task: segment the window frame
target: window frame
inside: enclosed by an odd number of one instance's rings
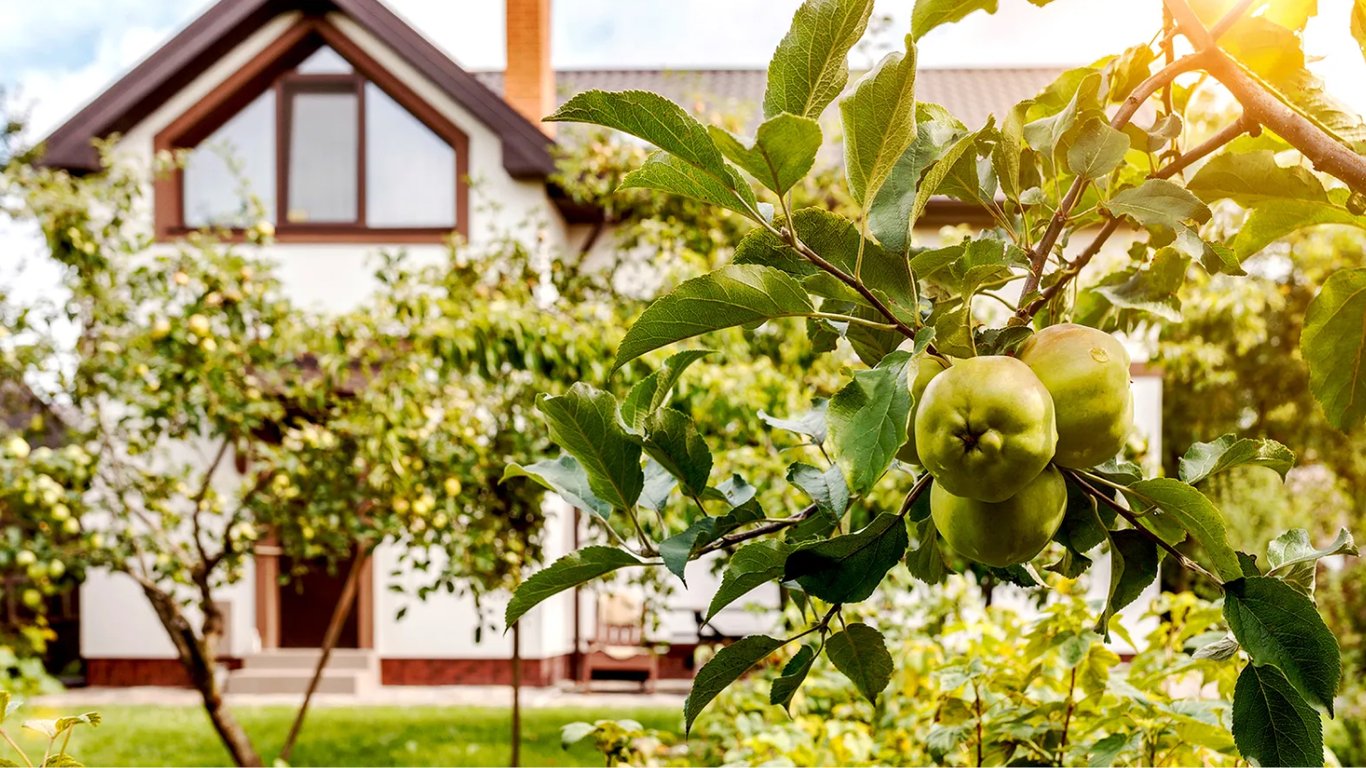
[[[275,240],[284,243],[442,243],[453,233],[469,237],[468,136],[332,24],[319,17],[304,17],[154,137],[154,149],[158,152],[193,149],[261,94],[273,89],[276,109],[276,183]],[[371,227],[366,222],[366,124],[365,83],[372,83],[455,150],[455,227]],[[357,103],[357,219],[353,222],[290,223],[287,219],[289,134],[292,106],[291,91],[320,89],[336,91],[353,87]],[[184,215],[184,170],[177,168],[158,176],[154,183],[154,223],[158,240],[176,240],[196,232],[213,231],[231,242],[245,239],[245,230],[186,226]],[[299,73],[292,70],[323,46],[330,46],[352,66],[352,73]]]

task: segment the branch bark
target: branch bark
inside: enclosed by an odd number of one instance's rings
[[[1235,97],[1251,117],[1274,132],[1309,159],[1315,168],[1344,182],[1356,193],[1366,193],[1366,159],[1280,100],[1226,53],[1217,47],[1217,35],[1205,28],[1186,0],[1164,0],[1182,33],[1206,60],[1205,69]]]

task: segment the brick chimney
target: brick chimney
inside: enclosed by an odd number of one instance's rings
[[[541,118],[551,113],[556,106],[554,73],[551,63],[551,0],[506,0],[506,28],[507,62],[504,83],[504,97],[515,109],[550,135],[554,135],[554,123],[541,123]]]

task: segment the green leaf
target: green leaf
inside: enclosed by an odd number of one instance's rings
[[[905,523],[899,516],[883,513],[862,529],[847,535],[801,545],[788,556],[784,576],[785,581],[796,581],[809,594],[831,603],[853,603],[868,599],[886,574],[903,556],[909,543]]]
[[[1084,123],[1067,151],[1067,164],[1070,172],[1086,179],[1098,179],[1108,174],[1122,164],[1130,143],[1129,137],[1122,132],[1110,126],[1108,122],[1094,115]]]
[[[612,395],[581,382],[573,385],[564,395],[556,397],[543,394],[537,398],[537,406],[545,418],[552,441],[577,460],[588,475],[589,487],[598,498],[618,509],[628,509],[636,503],[643,486],[643,475],[640,465],[641,448],[629,436],[619,422],[616,402]]]
[[[1343,555],[1358,556],[1359,552],[1350,532],[1342,528],[1335,539],[1325,548],[1317,549],[1311,544],[1308,532],[1297,527],[1284,533],[1268,545],[1267,558],[1270,568],[1266,575],[1281,579],[1301,593],[1312,598],[1314,593],[1317,561],[1326,557]]]
[[[1156,544],[1137,530],[1127,529],[1111,533],[1111,578],[1107,603],[1097,628],[1108,636],[1109,619],[1137,599],[1156,578],[1158,573],[1159,557]]]
[[[1209,160],[1188,182],[1186,188],[1206,203],[1228,198],[1244,208],[1278,203],[1290,199],[1328,204],[1328,197],[1321,182],[1309,169],[1299,165],[1283,167],[1276,162],[1274,153],[1269,149],[1243,153],[1223,153]]]
[[[690,416],[672,408],[663,408],[650,415],[646,420],[646,435],[643,441],[643,448],[681,482],[685,492],[691,495],[700,495],[706,490],[713,460],[710,450]]]
[[[1169,246],[1156,251],[1150,264],[1129,274],[1127,279],[1115,284],[1101,285],[1094,291],[1115,307],[1145,312],[1175,323],[1181,321],[1179,291],[1184,284],[1190,259]]]
[[[718,126],[711,126],[709,130],[717,146],[725,156],[749,173],[767,188],[782,196],[810,172],[822,143],[822,135],[819,125],[814,119],[781,112],[759,126],[754,141],[749,146]]]
[[[1225,581],[1241,578],[1242,570],[1237,557],[1229,543],[1222,515],[1210,500],[1198,489],[1172,478],[1154,478],[1129,485],[1129,491],[1151,505],[1157,507],[1177,520],[1202,547],[1213,565],[1216,574]]]
[[[1366,219],[1352,214],[1340,205],[1306,201],[1287,200],[1271,205],[1259,206],[1251,211],[1233,239],[1231,244],[1236,258],[1241,261],[1259,252],[1267,246],[1290,234],[1318,225],[1341,225],[1362,228],[1366,223]]]
[[[571,455],[563,454],[556,459],[539,461],[530,465],[510,464],[505,468],[500,483],[515,477],[527,478],[560,496],[564,501],[577,508],[591,511],[604,519],[610,515],[613,506],[596,496],[591,489],[588,477],[581,464]]]
[[[906,36],[906,53],[890,53],[870,72],[861,79],[852,93],[841,101],[840,108],[844,130],[845,162],[850,189],[854,199],[867,209],[871,205],[896,164],[916,136],[916,115],[914,89],[916,70],[916,54],[913,39]]]
[[[720,183],[730,179],[723,157],[704,126],[680,107],[664,97],[648,91],[634,90],[615,92],[590,90],[575,95],[548,117],[546,121],[590,123],[622,131],[644,140],[685,162],[709,174]]]
[[[647,457],[644,469],[644,486],[638,503],[656,512],[662,512],[668,504],[669,497],[678,484],[677,479],[655,459]]]
[[[893,668],[893,662],[882,634],[872,627],[860,622],[847,624],[845,629],[830,637],[826,644],[826,654],[835,667],[849,679],[866,699],[875,704],[878,696],[889,684]]]
[[[803,645],[784,667],[779,677],[775,678],[770,689],[770,704],[782,706],[785,710],[789,710],[790,703],[794,695],[806,678],[816,658],[816,649],[809,645]]]
[[[898,160],[885,183],[874,198],[869,210],[868,226],[872,233],[885,248],[894,253],[906,254],[911,242],[912,216],[914,212],[921,177],[954,143],[966,131],[962,124],[939,105],[922,102],[916,104],[916,137]]]
[[[663,406],[685,370],[695,362],[710,354],[712,350],[698,349],[681,351],[669,357],[659,369],[651,373],[633,386],[621,404],[621,416],[628,427],[637,431],[643,429],[646,417]]]
[[[1089,71],[1082,76],[1070,98],[1057,112],[1032,121],[1022,126],[1022,134],[1028,145],[1047,159],[1056,157],[1066,146],[1066,138],[1079,121],[1094,113],[1098,113],[1100,105],[1099,90],[1102,78],[1100,72]]]
[[[824,443],[827,435],[827,420],[826,415],[828,400],[821,398],[816,398],[813,402],[813,406],[811,410],[787,419],[772,416],[760,410],[757,415],[764,423],[776,429],[780,429],[811,438],[811,442],[818,445]]]
[[[531,575],[516,588],[505,612],[505,626],[510,627],[532,608],[552,596],[624,567],[638,565],[642,562],[632,554],[621,549],[603,546],[589,546],[561,557],[549,566]]]
[[[573,722],[565,725],[561,727],[561,745],[562,749],[568,749],[596,731],[597,727],[595,724],[586,722]]]
[[[1175,230],[1179,225],[1191,221],[1204,223],[1212,215],[1207,206],[1190,192],[1175,183],[1162,179],[1148,179],[1141,186],[1120,191],[1104,204],[1112,215],[1130,218],[1145,228],[1163,227]]]
[[[710,621],[718,612],[744,595],[764,584],[782,579],[784,572],[785,562],[790,550],[785,542],[774,539],[754,542],[742,546],[731,556],[721,582],[708,607],[706,620]]]
[[[618,189],[649,189],[683,196],[728,209],[752,218],[757,204],[750,189],[733,169],[727,168],[722,172],[723,180],[675,156],[656,151],[643,164],[623,177]]]
[[[1232,432],[1209,442],[1193,444],[1179,461],[1178,475],[1182,481],[1194,485],[1215,474],[1239,466],[1263,466],[1276,471],[1283,479],[1295,463],[1295,455],[1290,449],[1278,442],[1268,439],[1239,438]]]
[[[959,21],[974,11],[982,10],[994,14],[997,10],[998,0],[916,0],[912,13],[912,34],[917,40],[931,30],[942,25]],[[1041,7],[1048,4],[1052,0],[1029,0],[1031,4]]]
[[[4,723],[8,716],[12,714],[19,706],[19,701],[13,699],[12,695],[9,691],[0,690],[0,726]]]
[[[687,563],[706,545],[746,524],[763,519],[763,510],[750,494],[750,498],[734,506],[727,514],[717,517],[703,516],[697,519],[684,531],[666,539],[659,546],[660,556],[667,568],[686,584],[685,571]]]
[[[642,314],[627,332],[618,350],[615,364],[617,368],[645,353],[700,334],[735,326],[761,323],[774,318],[808,315],[815,311],[808,295],[799,283],[777,269],[754,265],[730,265],[705,275],[685,281],[671,292],[655,300]]]
[[[1343,269],[1330,276],[1308,308],[1301,337],[1300,349],[1310,371],[1310,390],[1323,409],[1328,421],[1337,428],[1346,431],[1360,426],[1366,419],[1366,378],[1362,361],[1366,356],[1366,269]]]
[[[1088,765],[1092,768],[1106,768],[1117,764],[1120,755],[1134,743],[1138,743],[1139,738],[1136,734],[1132,736],[1124,733],[1113,733],[1093,744],[1090,750]]]
[[[684,706],[685,722],[685,735],[689,733],[692,725],[703,709],[723,690],[764,658],[783,645],[784,641],[761,635],[751,635],[720,649],[712,659],[698,671]]]
[[[1327,627],[1310,599],[1282,581],[1268,577],[1246,577],[1226,583],[1224,613],[1232,631],[1255,665],[1274,667],[1282,672],[1293,687],[1312,705],[1333,714],[1333,701],[1341,671],[1337,639]]]
[[[890,465],[901,445],[906,442],[906,426],[911,404],[906,374],[912,356],[904,351],[889,354],[875,369],[855,372],[853,380],[836,394],[829,403],[827,416],[836,460],[847,477],[849,491],[854,495],[862,495],[868,492]]]
[[[905,559],[907,568],[913,577],[927,584],[932,585],[943,583],[947,578],[948,570],[938,543],[938,535],[933,519],[927,515],[916,523],[917,546],[908,552]],[[921,497],[924,502],[924,506],[928,506],[929,492],[924,492]]]
[[[849,502],[849,490],[843,474],[837,466],[823,471],[813,466],[802,463],[795,463],[788,467],[787,480],[802,489],[811,499],[821,513],[836,519],[841,518],[847,509]]]
[[[848,81],[847,54],[864,34],[873,6],[872,0],[806,0],[796,12],[790,29],[777,48],[768,68],[764,105],[764,118],[772,118],[783,112],[816,119],[832,101],[842,93]]]
[[[977,143],[980,137],[980,133],[971,133],[963,136],[950,145],[924,175],[915,193],[914,203],[908,221],[908,231],[919,221],[933,196],[937,193],[947,177],[964,157],[975,158]]]
[[[1276,668],[1248,663],[1240,673],[1234,691],[1231,730],[1238,750],[1245,759],[1264,766],[1318,766],[1324,764],[1322,725],[1319,713],[1309,706]]]

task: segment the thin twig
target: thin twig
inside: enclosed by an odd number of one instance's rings
[[[1247,11],[1256,0],[1242,0],[1239,4],[1231,9],[1212,26],[1209,31],[1211,38],[1216,41],[1234,25]]]
[[[1126,490],[1095,475],[1081,473],[1074,470],[1063,469],[1083,490],[1115,511],[1143,535],[1169,553],[1182,567],[1205,576],[1222,585],[1222,580],[1185,555],[1141,523],[1138,517],[1132,511],[1092,485],[1087,479],[1093,479],[1121,490]]]
[[[905,498],[898,513],[898,517],[905,518],[920,497],[929,487],[933,480],[932,475],[928,472],[924,472],[917,480]]]
[[[0,728],[0,737],[11,746],[24,762],[28,768],[34,768],[32,762],[27,755],[9,735],[6,731]]]
[[[698,553],[703,554],[722,549],[790,527],[804,521],[817,511],[816,505],[812,504],[807,507],[798,514],[791,517],[777,520],[767,521],[749,530],[727,534],[705,546]]]

